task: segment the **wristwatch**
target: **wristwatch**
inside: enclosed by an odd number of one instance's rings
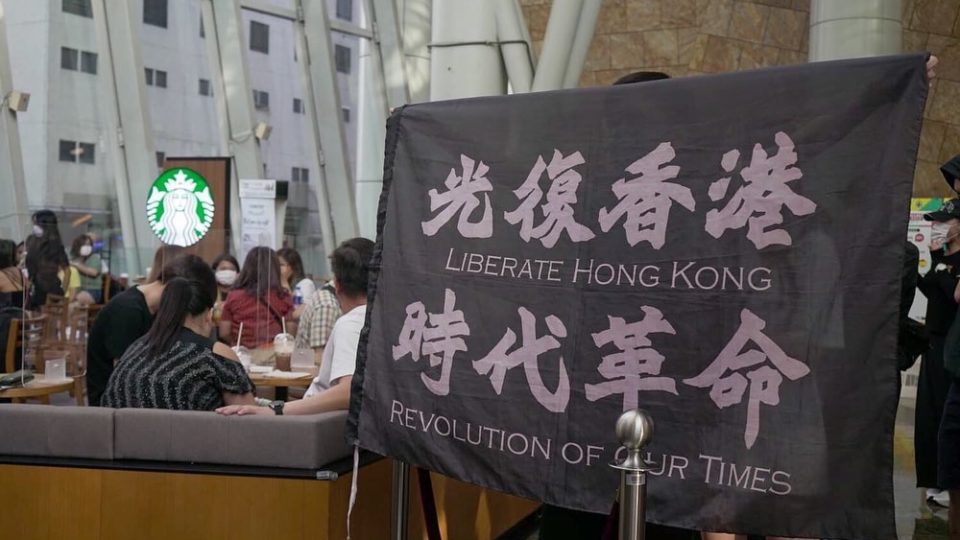
[[[285,402],[281,400],[277,400],[270,402],[268,408],[272,410],[276,415],[283,415],[283,411]]]

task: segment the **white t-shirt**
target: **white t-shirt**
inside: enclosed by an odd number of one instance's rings
[[[341,316],[335,323],[324,350],[320,370],[304,396],[309,397],[330,388],[331,382],[343,377],[353,375],[356,367],[356,359],[361,331],[365,322],[366,306],[362,305]]]

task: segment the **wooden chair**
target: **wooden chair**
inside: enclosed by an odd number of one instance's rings
[[[16,318],[11,320],[6,349],[4,353],[5,362],[4,371],[8,373],[15,371],[17,350],[21,349],[24,360],[24,368],[34,364],[37,359],[42,358],[42,352],[44,345],[44,334],[46,330],[47,319],[45,315],[41,315],[24,318]]]
[[[67,333],[69,310],[69,304],[64,296],[48,294],[46,299],[46,303],[41,307],[41,313],[47,316],[47,326],[44,336],[48,341],[67,341]]]

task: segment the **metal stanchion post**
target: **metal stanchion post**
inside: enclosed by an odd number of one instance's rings
[[[393,506],[391,520],[391,540],[407,540],[408,536],[407,532],[409,501],[409,478],[410,468],[409,464],[398,460],[394,460],[393,465]]]
[[[624,460],[610,465],[622,472],[619,491],[619,540],[645,540],[645,530],[646,471],[650,469],[641,456],[641,450],[652,439],[653,429],[653,419],[644,411],[639,408],[622,413],[616,424],[616,433],[621,445],[628,451]]]

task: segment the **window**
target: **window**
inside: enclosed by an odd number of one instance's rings
[[[156,159],[158,168],[163,168],[165,160],[165,152],[160,151],[156,151]]]
[[[309,169],[297,167],[293,167],[291,174],[291,180],[294,182],[301,182],[305,183],[309,182]]]
[[[199,94],[205,96],[213,96],[211,85],[209,79],[199,79]]]
[[[92,143],[84,143],[80,142],[76,152],[80,163],[93,164],[95,163],[95,145]]]
[[[78,70],[79,58],[79,51],[71,48],[61,47],[61,69],[74,70],[74,71]]]
[[[350,122],[351,116],[351,110],[348,108],[342,108],[342,114],[343,122],[348,123]]]
[[[269,110],[269,96],[268,92],[257,90],[253,90],[253,96],[254,106],[256,110]]]
[[[149,86],[154,86],[163,88],[167,88],[167,72],[161,70],[149,68],[145,68],[145,74],[146,84]]]
[[[89,164],[95,163],[95,145],[92,143],[86,143],[67,140],[59,140],[59,161],[75,163],[77,162]]]
[[[250,50],[269,54],[269,25],[255,21],[250,21]]]
[[[76,141],[60,140],[59,143],[59,161],[66,162],[75,162],[76,160],[75,152],[76,148]]]
[[[341,73],[349,74],[351,71],[351,50],[347,47],[339,45],[335,45],[335,60],[336,70]]]
[[[144,0],[143,7],[143,22],[150,25],[167,28],[167,0]]]
[[[62,12],[92,18],[92,8],[90,0],[62,0]]]
[[[353,0],[337,0],[336,7],[336,17],[348,21],[352,21],[353,7]]]
[[[297,114],[305,114],[305,109],[302,100],[299,98],[293,98],[293,112]]]
[[[97,61],[98,57],[97,53],[86,51],[81,51],[71,48],[61,47],[61,68],[66,70],[79,71],[91,74],[97,74]]]
[[[86,73],[93,74],[97,74],[97,63],[98,57],[97,53],[85,51],[81,51],[80,60],[80,70]]]

